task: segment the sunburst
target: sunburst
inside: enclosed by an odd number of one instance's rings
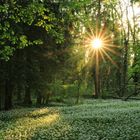
[[[91,46],[95,49],[100,49],[103,45],[102,40],[100,38],[96,38],[91,41]]]
[[[110,33],[109,36],[106,30],[102,28],[101,30],[97,30],[97,28],[94,34],[93,28],[92,30],[90,27],[90,33],[86,33],[84,40],[84,44],[86,45],[84,45],[86,48],[86,60],[87,58],[86,62],[91,62],[89,61],[93,62],[93,59],[97,60],[94,62],[99,63],[99,60],[102,59],[104,61],[108,60],[107,59],[111,61],[111,63],[117,67],[118,67],[114,60],[111,58],[110,53],[115,54],[113,55],[118,55],[119,57],[119,53],[116,51],[115,47],[118,47],[111,42],[113,42]]]
[[[117,64],[115,62],[111,57],[112,56],[111,53],[117,55],[119,55],[116,50],[115,47],[117,47],[117,46],[113,44],[112,35],[113,34],[109,34],[105,29],[106,28],[101,28],[99,31],[97,27],[96,31],[95,29],[95,34],[94,32],[91,28],[87,28],[90,29],[90,33],[88,32],[85,37],[84,40],[84,44],[86,52],[86,63],[90,65],[91,66],[95,65],[95,82],[96,84],[95,93],[94,95],[98,96],[100,93],[100,62],[101,60],[106,61],[108,59],[114,65],[118,68]]]

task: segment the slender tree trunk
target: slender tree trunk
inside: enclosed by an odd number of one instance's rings
[[[5,95],[4,91],[5,93],[4,88],[5,88],[4,85],[3,85],[0,90],[0,110],[4,110],[5,109],[4,105],[5,107]]]
[[[21,95],[22,87],[21,88],[20,83],[18,83],[17,88],[17,101],[21,101],[22,99]]]
[[[124,96],[126,92],[127,84],[127,76],[128,62],[128,42],[126,39],[125,44],[125,49],[124,54],[125,52],[124,56],[123,69],[123,73],[122,82],[123,80],[122,85],[122,96]]]
[[[80,103],[79,102],[80,96],[80,87],[81,81],[80,76],[78,76],[78,80],[77,91],[77,95],[76,104]]]
[[[30,66],[32,62],[31,61],[31,48],[26,48],[25,53],[25,58],[26,56],[25,63],[25,67],[26,65],[25,72],[25,80],[26,78],[25,87],[25,93],[24,100],[24,104],[29,105],[33,104],[32,103],[31,98],[31,89],[32,79],[31,78],[32,74],[31,67]]]
[[[78,84],[77,95],[76,104],[80,103],[79,102],[80,96],[80,88]]]
[[[128,12],[128,6],[126,10],[127,24],[127,33],[124,28],[124,57],[123,61],[124,59],[123,64],[123,68],[122,83],[122,95],[123,97],[126,93],[127,89],[127,82],[128,76],[127,78],[128,64],[128,48],[129,46],[128,47],[129,43],[130,27],[130,24]]]
[[[41,105],[42,96],[40,91],[37,91],[37,98],[36,103],[37,105]]]
[[[24,104],[29,105],[33,104],[32,103],[31,98],[31,89],[29,85],[25,87],[25,91]]]
[[[100,94],[99,80],[99,76],[96,69],[95,71],[94,69],[94,82],[95,92],[93,96],[96,98],[98,98]]]
[[[95,65],[95,76],[94,74],[95,78],[95,98],[99,98],[100,94],[100,82],[99,67],[99,52],[97,51],[95,55],[96,55],[95,58],[95,62],[96,60]],[[101,0],[98,0],[98,7],[97,22],[97,30],[99,33],[101,26]]]
[[[0,81],[0,110],[4,109],[3,108],[3,101],[4,99],[3,94],[4,94],[2,89],[4,88],[2,86]]]
[[[136,29],[137,25],[136,24],[135,13],[134,6],[134,2],[133,1],[131,2],[132,6],[133,20],[133,27],[131,28],[131,32],[133,40],[133,45],[135,49],[134,50],[134,61],[132,67],[134,67],[136,65],[137,61],[137,53],[136,49],[138,48],[135,48],[139,46],[139,41],[135,39],[137,39],[136,36],[137,38],[136,33]],[[135,86],[134,90],[134,94],[137,95],[138,91],[137,92],[138,80],[138,72],[135,72],[133,78],[133,79]]]
[[[116,88],[117,94],[120,98],[121,96],[121,74],[119,70],[117,70],[116,77]]]
[[[0,110],[2,110],[2,100],[1,91],[0,94]]]
[[[5,96],[4,109],[7,110],[11,109],[12,107],[12,99],[13,85],[13,79],[12,64],[12,58],[11,60],[5,63],[5,67],[6,71],[5,73],[6,73],[4,77],[5,85],[4,86],[5,90],[4,93],[5,91]]]
[[[21,95],[21,90],[18,90],[17,93],[17,101],[21,101],[22,100]]]
[[[5,110],[8,110],[12,108],[12,91],[11,84],[11,80],[7,79],[6,78],[5,85]]]
[[[96,98],[98,92],[97,91],[97,86],[96,79],[95,74],[96,76],[95,71],[95,69],[93,69],[93,75],[94,87],[93,97]]]
[[[139,77],[138,79],[138,74],[139,73],[135,72],[133,79],[135,86],[134,91],[134,95],[137,95],[138,91],[137,92],[138,85],[138,81]]]
[[[45,100],[45,104],[49,104],[49,102],[51,94],[49,93],[48,92]]]
[[[96,62],[95,67],[95,75],[94,73],[95,81],[95,98],[99,98],[100,96],[100,77],[99,70],[100,72],[99,65],[99,58],[100,60],[99,56],[99,52],[96,52],[96,56],[95,59],[96,57],[95,61],[96,60],[95,64]]]

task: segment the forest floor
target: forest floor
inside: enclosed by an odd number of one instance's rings
[[[59,140],[140,140],[140,101],[127,101],[127,102],[119,100],[85,100],[83,104],[72,106],[53,107],[41,108],[32,108],[14,109],[10,111],[4,112],[0,112],[0,140],[28,140]]]

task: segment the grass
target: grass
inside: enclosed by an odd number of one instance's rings
[[[140,140],[140,101],[126,101],[128,102],[117,100],[86,100],[83,104],[74,106],[51,107],[47,108],[36,108],[16,109],[6,112],[0,112],[0,140],[43,140],[41,139],[48,140],[85,140],[83,139],[90,140]]]

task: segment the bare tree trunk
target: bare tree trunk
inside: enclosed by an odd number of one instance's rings
[[[123,71],[122,84],[122,96],[124,96],[126,92],[127,86],[127,76],[128,62],[128,42],[126,39],[125,44],[125,49],[124,54],[125,52],[124,57],[123,67]]]
[[[98,88],[96,78],[96,72],[94,70],[94,82],[95,92],[93,96],[96,98],[98,98]]]
[[[80,79],[80,75],[78,75],[78,80],[77,91],[77,95],[76,104],[80,103],[79,102],[80,96],[80,85],[82,81],[82,79]]]
[[[40,91],[37,91],[37,98],[36,103],[37,105],[41,105],[42,96],[41,95]]]
[[[130,28],[130,24],[128,14],[128,6],[126,10],[127,24],[127,34],[125,30],[124,32],[124,55],[123,68],[122,83],[122,95],[123,97],[126,93],[127,89],[127,81],[128,77],[127,79],[128,64],[128,50],[129,40]]]
[[[12,94],[11,81],[8,79],[6,79],[5,86],[5,110],[8,110],[12,108]]]
[[[25,95],[24,100],[24,104],[29,105],[33,104],[32,103],[31,98],[31,89],[29,85],[28,84],[25,88]]]
[[[17,94],[16,92],[17,100],[18,102],[22,100],[21,94],[22,90],[22,85],[21,87],[20,83],[17,83]]]
[[[13,81],[11,80],[13,80],[12,65],[12,58],[10,61],[6,62],[5,66],[6,70],[6,72],[4,73],[6,73],[4,77],[5,85],[4,84],[5,92],[5,98],[4,109],[7,110],[11,109],[12,107],[12,99],[13,85]]]
[[[27,105],[31,105],[32,104],[31,97],[31,81],[32,83],[31,74],[32,74],[30,64],[31,66],[32,61],[31,63],[31,49],[30,48],[26,48],[25,53],[26,60],[25,61],[25,67],[26,65],[25,72],[25,80],[26,78],[25,86],[25,90],[24,103]]]
[[[98,98],[100,97],[100,72],[99,74],[100,70],[99,65],[100,58],[98,50],[96,53],[96,57],[95,62],[96,60],[95,64],[96,62],[95,67],[95,97]]]
[[[0,82],[0,110],[3,110],[4,108],[5,96],[5,92],[4,94],[5,91],[4,84],[5,86],[4,82]]]

